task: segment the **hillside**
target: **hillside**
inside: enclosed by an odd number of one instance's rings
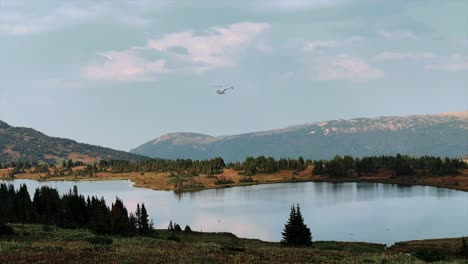
[[[221,156],[228,162],[243,160],[248,156],[252,156],[295,157],[302,156],[308,159],[329,159],[336,155],[365,156],[402,153],[413,155],[428,155],[458,157],[462,157],[468,153],[468,112],[432,115],[423,115],[399,117],[360,118],[348,120],[336,120],[306,124],[282,129],[237,135],[216,137],[201,134],[189,133],[175,133],[167,134],[133,149],[132,153],[153,157],[173,159],[179,158],[206,159]]]
[[[91,162],[102,159],[120,159],[136,161],[145,159],[145,157],[139,155],[97,146],[86,144],[78,143],[72,140],[62,138],[50,137],[42,133],[30,128],[16,127],[9,126],[7,123],[0,121],[0,163],[21,161],[36,162],[42,161],[47,162],[54,162],[59,159],[72,159],[76,161]]]

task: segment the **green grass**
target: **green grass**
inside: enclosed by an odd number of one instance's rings
[[[12,225],[15,233],[9,236],[0,237],[0,263],[379,263],[424,263],[419,260],[401,253],[384,251],[382,245],[366,243],[336,242],[325,241],[315,242],[313,247],[307,248],[293,248],[281,247],[279,243],[274,243],[251,239],[241,239],[229,233],[202,233],[198,232],[188,233],[163,230],[157,230],[149,237],[130,237],[110,236],[98,237],[87,230],[80,229],[74,230],[36,225],[18,225]],[[170,240],[175,236],[177,241]]]

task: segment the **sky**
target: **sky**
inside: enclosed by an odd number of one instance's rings
[[[48,135],[69,138],[82,142],[124,150],[129,150],[169,132],[195,132],[218,136],[280,128],[303,123],[345,118],[441,113],[468,110],[468,0],[436,0],[252,0],[248,1],[190,0],[179,1],[141,0],[92,0],[73,1],[51,0],[0,0],[0,119],[14,126],[32,127]],[[225,95],[217,95],[213,85],[236,86]]]

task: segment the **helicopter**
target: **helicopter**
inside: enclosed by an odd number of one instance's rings
[[[227,90],[234,89],[234,86],[230,86],[230,87],[222,89],[219,89],[215,92],[219,95],[223,95],[226,94]],[[213,87],[222,88],[225,86],[210,86]]]

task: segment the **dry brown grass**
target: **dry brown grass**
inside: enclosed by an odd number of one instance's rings
[[[306,170],[296,173],[291,170],[283,170],[276,173],[268,174],[258,174],[252,177],[256,181],[251,183],[239,182],[243,177],[240,172],[229,168],[225,169],[219,176],[223,176],[235,182],[224,186],[215,184],[216,178],[207,178],[205,174],[194,177],[195,182],[199,183],[204,186],[198,189],[210,189],[257,184],[294,182],[315,182],[367,182],[397,184],[434,186],[464,191],[468,191],[468,170],[463,170],[461,175],[451,176],[404,176],[398,177],[392,176],[391,170],[383,170],[378,173],[360,176],[356,175],[340,178],[334,178],[324,175],[312,175],[313,166],[309,166]],[[50,180],[83,180],[92,181],[115,180],[130,180],[134,183],[136,187],[148,188],[156,190],[175,190],[175,185],[167,182],[169,173],[147,172],[116,173],[106,172],[100,172],[93,176],[78,177],[74,176],[49,176],[45,173],[27,173],[17,174],[14,178],[21,179]],[[0,177],[7,174],[8,170],[0,170]],[[73,170],[81,170],[85,167],[77,167]]]
[[[449,255],[455,255],[459,253],[461,249],[462,245],[462,238],[447,238],[445,239],[436,239],[418,240],[402,242],[398,242],[389,248],[390,251],[397,252],[415,252],[422,249],[431,251],[435,251],[444,252]],[[468,241],[465,237],[465,241]]]
[[[70,159],[74,161],[81,161],[81,162],[90,164],[95,162],[99,161],[99,159],[91,156],[78,153],[73,152],[69,154],[68,155],[68,159]]]

